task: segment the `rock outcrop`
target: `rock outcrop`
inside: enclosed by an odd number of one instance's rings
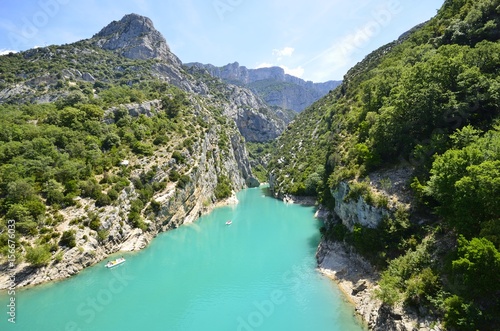
[[[252,92],[247,89],[232,85],[231,87],[230,97],[231,103],[228,103],[224,110],[224,114],[235,121],[241,133],[247,141],[258,142],[263,142],[272,140],[276,138],[283,132],[286,127],[287,122],[281,119],[272,112],[265,103],[257,97]]]
[[[390,212],[385,208],[376,207],[366,201],[364,197],[360,196],[355,199],[349,199],[348,196],[351,189],[348,182],[341,182],[331,193],[335,201],[335,205],[334,210],[336,214],[341,220],[344,225],[351,231],[353,230],[355,224],[358,224],[364,227],[375,228],[382,222],[384,218],[388,218],[390,216]]]
[[[156,59],[165,60],[179,66],[181,65],[181,61],[172,53],[165,39],[161,33],[155,29],[153,23],[149,18],[135,14],[130,14],[125,16],[119,21],[114,21],[104,28],[92,38],[97,45],[103,49],[117,52],[122,56],[133,59]]]

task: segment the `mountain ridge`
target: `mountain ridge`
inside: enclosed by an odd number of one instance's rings
[[[189,67],[197,67],[207,70],[212,76],[220,78],[229,83],[240,85],[247,87],[263,98],[270,105],[293,110],[300,112],[312,104],[312,103],[340,85],[341,81],[329,81],[321,83],[315,83],[311,81],[306,81],[302,79],[285,73],[284,69],[277,66],[265,68],[249,69],[244,66],[240,66],[238,62],[231,63],[221,67],[219,67],[209,64],[204,64],[196,62],[183,64]]]
[[[223,94],[235,107],[226,111],[237,123],[248,140],[261,142],[276,138],[293,118],[292,114],[268,106],[262,99],[245,87],[215,83],[210,76],[198,71],[186,70],[177,56],[172,53],[164,37],[157,31],[149,18],[135,14],[130,14],[117,21],[113,21],[92,37],[72,44],[59,46],[55,45],[30,50],[2,57],[5,63],[12,59],[11,65],[6,65],[0,79],[0,102],[52,102],[69,94],[68,82],[72,80],[91,83],[99,87],[114,83],[131,86],[142,81],[158,79],[176,86],[190,93],[205,95]],[[111,53],[131,61],[125,61],[112,57]],[[28,67],[21,65],[26,58],[30,60]],[[206,81],[221,90],[208,88]],[[37,65],[51,61],[51,65]],[[113,67],[108,63],[117,63]]]

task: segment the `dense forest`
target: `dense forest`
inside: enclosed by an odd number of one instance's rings
[[[272,156],[269,167],[276,194],[316,195],[322,204],[333,207],[332,193],[342,181],[350,184],[349,199],[361,197],[374,207],[389,209],[389,196],[373,189],[369,175],[399,169],[410,169],[413,175],[404,185],[413,199],[409,208],[398,208],[375,229],[356,225],[351,232],[340,222],[323,229],[324,237],[349,243],[376,265],[381,272],[379,297],[388,305],[400,304],[443,320],[446,328],[462,330],[500,330],[500,77],[500,1],[447,0],[434,18],[371,54],[347,73],[341,86],[300,114],[276,143],[278,147]],[[379,185],[389,192],[394,189],[387,179]]]

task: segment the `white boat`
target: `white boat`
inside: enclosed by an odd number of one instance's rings
[[[233,224],[232,223],[232,222],[233,221],[229,220],[224,224],[229,225]]]
[[[111,268],[121,264],[125,262],[126,260],[122,257],[108,262],[105,266],[107,268]]]

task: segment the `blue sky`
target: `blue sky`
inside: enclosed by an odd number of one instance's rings
[[[341,80],[346,71],[373,50],[393,40],[412,27],[434,16],[445,0],[306,0],[138,0],[85,0],[0,0],[0,52],[16,51],[48,45],[70,43],[91,37],[112,21],[121,19],[125,14],[136,13],[151,18],[155,26],[165,37],[172,51],[184,62],[196,62],[209,63],[220,66],[237,61],[242,65],[253,68],[275,65],[283,67],[287,73],[312,81]]]

